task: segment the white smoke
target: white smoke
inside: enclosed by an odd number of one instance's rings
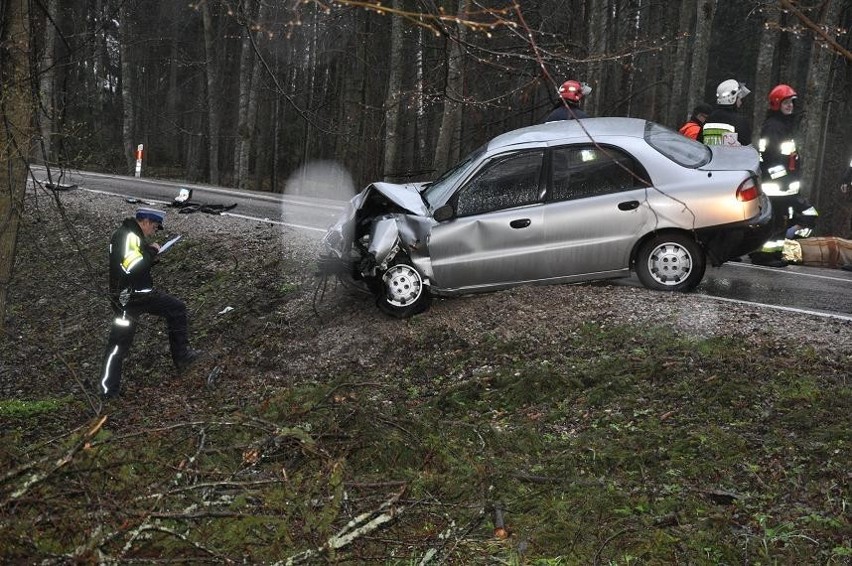
[[[339,163],[332,161],[312,161],[303,165],[290,176],[285,185],[284,195],[293,196],[303,196],[315,198],[348,201],[355,193],[354,183],[348,171]]]

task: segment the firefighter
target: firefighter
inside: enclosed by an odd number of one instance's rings
[[[114,315],[99,381],[99,394],[106,399],[117,397],[120,391],[122,363],[131,346],[140,314],[149,314],[166,319],[171,357],[178,371],[182,372],[198,359],[199,353],[189,347],[186,305],[180,300],[168,294],[154,289],[151,268],[156,263],[160,248],[159,244],[144,242],[162,228],[166,212],[150,208],[141,208],[136,211],[135,216],[126,218],[112,236],[109,248],[109,289]]]
[[[759,252],[750,254],[752,262],[782,268],[784,263],[779,254],[783,249],[784,239],[808,238],[813,232],[817,215],[815,208],[800,194],[800,163],[795,141],[796,121],[794,108],[798,93],[788,84],[779,84],[770,91],[768,97],[769,107],[766,118],[762,126],[758,145],[761,158],[762,187],[772,203],[773,213],[773,227],[770,239]]]
[[[574,80],[567,80],[559,87],[558,92],[561,100],[557,107],[552,110],[545,120],[545,122],[586,118],[589,115],[579,108],[582,101],[593,90],[587,84]]]
[[[729,79],[720,83],[717,88],[717,106],[710,114],[702,127],[698,140],[708,145],[746,146],[751,144],[752,128],[747,119],[739,113],[742,101],[751,91],[743,84],[734,79]]]

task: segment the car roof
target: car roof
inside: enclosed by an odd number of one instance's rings
[[[514,145],[529,143],[546,143],[555,141],[578,142],[588,141],[589,137],[608,136],[643,137],[647,121],[643,119],[622,117],[603,117],[599,118],[587,118],[579,120],[566,120],[554,121],[522,128],[502,134],[492,139],[487,146],[488,151]]]

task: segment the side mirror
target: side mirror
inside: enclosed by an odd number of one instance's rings
[[[433,214],[433,218],[438,222],[442,222],[450,219],[454,217],[454,211],[452,205],[443,205],[435,210]]]

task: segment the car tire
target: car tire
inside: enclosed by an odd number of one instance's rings
[[[407,260],[396,261],[381,274],[381,287],[377,299],[377,305],[385,313],[396,318],[406,318],[427,310],[431,302],[431,295],[421,275],[413,265]]]
[[[641,246],[636,257],[635,271],[640,281],[646,288],[654,290],[684,292],[694,289],[703,278],[706,267],[706,255],[698,243],[686,234],[671,233],[654,236]]]

